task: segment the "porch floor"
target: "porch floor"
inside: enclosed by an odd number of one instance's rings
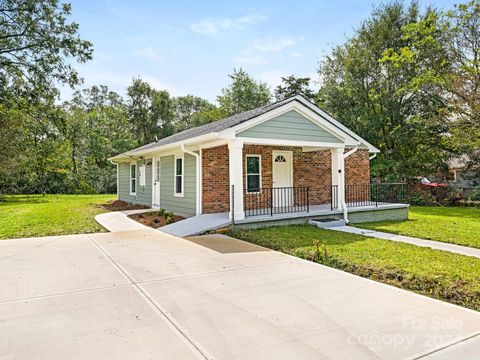
[[[182,237],[201,234],[230,224],[229,212],[221,212],[223,213],[205,214],[197,215],[175,223],[161,227],[157,230],[173,235]],[[311,218],[317,216],[334,215],[338,217],[343,215],[343,211],[336,209],[332,210],[330,204],[324,204],[320,205],[311,205],[308,212],[294,212],[269,215],[247,216],[242,220],[236,220],[235,224],[247,224],[294,219]],[[399,204],[379,203],[378,206],[365,206],[349,207],[347,203],[348,213],[381,210],[404,208],[409,205],[403,204]]]

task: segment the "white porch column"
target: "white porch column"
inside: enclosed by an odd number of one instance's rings
[[[332,172],[332,185],[338,185],[338,203],[339,209],[343,209],[343,205],[345,202],[345,169],[343,153],[344,153],[344,148],[331,148]]]
[[[232,192],[231,186],[234,185],[233,203],[233,209],[230,203],[230,218],[232,218],[232,210],[234,215],[235,220],[245,219],[243,195],[243,142],[236,140],[234,140],[228,143],[229,153],[229,185],[230,199],[232,199],[231,191]]]

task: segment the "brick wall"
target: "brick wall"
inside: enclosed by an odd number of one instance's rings
[[[245,158],[247,154],[256,154],[261,156],[262,187],[267,188],[272,187],[272,150],[282,150],[293,151],[293,187],[309,187],[310,196],[309,201],[311,205],[329,203],[331,194],[331,154],[329,150],[310,152],[302,152],[300,147],[265,146],[261,145],[245,145],[243,151],[243,159],[244,187],[245,185]],[[202,201],[203,213],[229,212],[230,195],[229,184],[229,169],[228,148],[226,145],[214,148],[202,150]],[[369,153],[365,150],[359,150],[346,159],[345,165],[346,169],[346,184],[369,184],[370,180]],[[250,208],[250,203],[256,199],[263,200],[257,195],[251,195],[245,194],[246,209]],[[266,202],[264,206],[270,206]]]
[[[229,151],[227,145],[202,150],[202,209],[203,213],[207,213],[228,212],[230,207],[229,178]]]
[[[369,155],[368,150],[359,150],[345,159],[345,179],[346,185],[360,184],[365,185],[370,184],[370,166]]]
[[[345,159],[345,181],[346,185],[345,194],[345,199],[347,203],[369,201],[371,197],[370,180],[370,163],[368,150],[359,150]]]

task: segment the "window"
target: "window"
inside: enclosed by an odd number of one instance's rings
[[[175,160],[174,178],[175,196],[183,196],[183,174],[184,170],[183,165],[183,157],[176,157]]]
[[[136,163],[131,163],[130,166],[130,195],[136,195]]]
[[[246,155],[246,187],[247,193],[252,193],[259,192],[261,188],[261,155]]]
[[[278,155],[277,157],[276,155],[275,162],[286,162],[286,160],[284,156],[282,155]]]

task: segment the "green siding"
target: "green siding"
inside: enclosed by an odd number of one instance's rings
[[[151,163],[153,159],[145,159],[145,162],[142,160],[137,160],[137,183],[136,196],[130,196],[130,162],[118,163],[119,170],[118,175],[119,194],[119,199],[125,201],[129,203],[140,204],[148,206],[151,206],[152,198],[152,167]],[[145,186],[140,186],[139,181],[138,168],[145,163],[145,164],[150,163],[150,166],[146,166],[145,173],[146,173]]]
[[[317,125],[294,110],[290,111],[252,127],[237,134],[237,136],[253,138],[269,138],[285,140],[312,141],[336,143],[342,143],[342,141]]]
[[[174,196],[174,162],[175,156],[171,156],[161,157],[160,178],[160,207],[173,212],[179,215],[186,216],[192,216],[196,215],[196,160],[194,156],[185,153],[184,158],[184,197],[178,197]]]

